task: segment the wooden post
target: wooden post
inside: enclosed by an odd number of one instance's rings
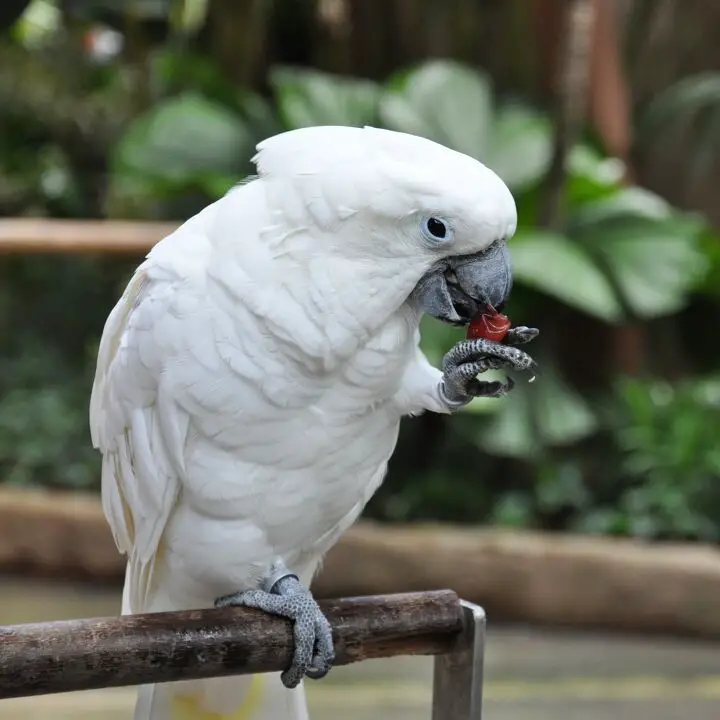
[[[454,648],[449,653],[436,656],[434,663],[434,675],[432,720],[481,720],[485,640],[486,632],[486,616],[484,610],[476,605],[461,601],[464,617],[463,631],[457,636]]]
[[[0,627],[0,699],[16,697],[161,682],[279,671],[290,665],[293,641],[290,622],[249,608],[226,608],[172,613],[159,613],[109,618],[76,620]],[[467,625],[467,611],[452,590],[320,601],[321,606],[333,628],[338,666],[366,659],[404,655],[434,655],[451,652],[451,661],[442,671],[446,687],[460,691],[467,679],[480,677],[467,672],[467,638],[478,637],[474,628]],[[454,714],[433,714],[435,720],[477,720],[479,715],[460,715],[460,704]],[[454,678],[456,664],[461,676]]]

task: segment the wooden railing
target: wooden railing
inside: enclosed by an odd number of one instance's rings
[[[190,611],[39,623],[0,627],[0,699],[123,686],[280,671],[290,664],[294,642],[290,622],[246,607]],[[338,666],[368,659],[406,655],[435,655],[431,720],[481,720],[485,630],[485,614],[481,608],[460,600],[452,590],[320,601],[321,608],[332,625]]]
[[[0,220],[0,254],[17,253],[59,253],[68,254],[77,253],[128,254],[144,254],[156,243],[179,226],[182,222],[146,222],[124,221],[36,219],[14,218]]]

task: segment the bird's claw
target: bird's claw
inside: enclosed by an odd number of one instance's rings
[[[294,652],[291,666],[281,674],[281,679],[286,688],[296,688],[305,676],[314,679],[322,678],[330,671],[335,659],[331,627],[309,590],[302,585],[296,576],[288,572],[277,579],[269,590],[253,589],[222,597],[215,601],[216,607],[233,606],[243,606],[255,608],[290,619],[293,623],[294,643]]]
[[[462,407],[475,397],[501,397],[510,392],[514,386],[513,380],[508,377],[505,382],[478,380],[476,376],[489,370],[498,370],[504,368],[519,371],[529,371],[534,375],[537,370],[537,365],[530,355],[514,346],[531,341],[540,333],[537,329],[524,327],[517,327],[510,330],[504,344],[484,339],[465,340],[457,343],[445,356],[442,365],[443,378],[441,382],[440,395],[451,409]]]
[[[513,346],[527,343],[535,339],[539,334],[539,330],[536,328],[532,328],[524,326],[516,326],[508,330],[504,340],[504,344]]]

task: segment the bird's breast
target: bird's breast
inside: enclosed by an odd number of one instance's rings
[[[191,433],[186,444],[186,491],[190,502],[206,515],[231,519],[244,517],[259,525],[276,546],[307,548],[346,519],[361,510],[384,476],[386,465],[396,446],[401,413],[392,401],[414,352],[412,328],[404,318],[397,318],[367,343],[333,377],[307,377],[299,381],[297,375],[274,373],[274,403],[263,402],[256,384],[236,373],[214,378],[212,387],[193,386],[195,407],[217,397],[213,405],[195,410]],[[298,402],[282,406],[283,393],[301,393],[312,400],[298,407]]]

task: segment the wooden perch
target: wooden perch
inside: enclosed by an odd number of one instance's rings
[[[0,699],[73,691],[284,670],[290,664],[293,642],[290,622],[250,608],[216,609],[40,623],[0,627]],[[463,608],[456,594],[449,590],[320,601],[321,606],[333,628],[337,666],[367,659],[403,655],[435,655],[457,651],[468,631]]]
[[[18,219],[0,219],[0,253],[62,253],[145,254],[158,242],[176,229],[181,223],[121,221],[36,219],[16,218]]]

